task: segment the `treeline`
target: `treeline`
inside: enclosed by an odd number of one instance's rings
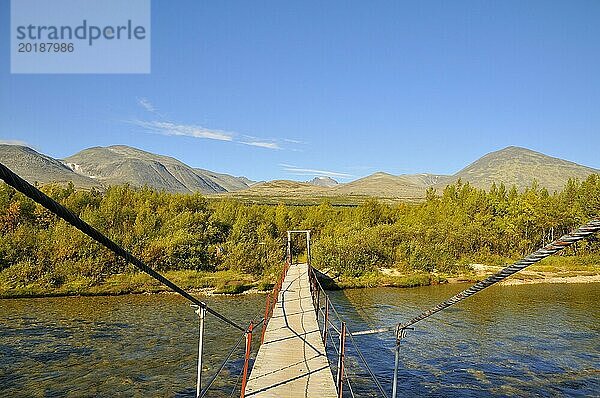
[[[492,262],[502,258],[521,256],[600,214],[600,176],[593,175],[584,181],[570,181],[562,192],[551,194],[534,184],[523,192],[494,185],[487,192],[459,182],[438,193],[429,189],[425,202],[418,204],[401,203],[390,205],[372,199],[355,208],[335,207],[325,202],[315,206],[249,205],[228,199],[208,200],[198,194],[187,195],[158,192],[148,188],[134,189],[128,186],[111,187],[105,192],[76,190],[72,187],[46,186],[43,191],[159,271],[188,269],[205,271],[232,270],[264,277],[276,274],[284,258],[285,238],[287,229],[311,229],[313,233],[313,263],[318,267],[327,268],[338,274],[357,276],[379,267],[395,267],[407,271],[439,271],[453,273],[469,262]],[[73,278],[84,278],[92,283],[99,283],[112,274],[134,272],[133,268],[63,221],[3,183],[0,187],[0,271],[3,282],[18,286],[35,282],[54,288]],[[580,244],[567,254],[599,252],[600,244],[596,238]],[[294,252],[301,254],[304,242],[299,238]]]

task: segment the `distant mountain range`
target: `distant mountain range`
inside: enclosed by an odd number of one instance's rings
[[[160,190],[189,193],[193,192],[212,193],[229,192],[248,188],[252,182],[244,177],[236,177],[206,170],[193,168],[174,158],[151,153],[127,146],[118,145],[106,147],[93,147],[66,158],[64,162],[74,171],[85,176],[92,178],[105,186],[118,184],[129,183],[134,186],[150,186]]]
[[[0,161],[31,183],[36,182],[43,184],[54,182],[61,183],[72,182],[78,188],[104,188],[111,185],[128,183],[134,186],[149,186],[161,190],[185,193],[200,192],[206,194],[228,192],[249,188],[254,182],[244,177],[236,177],[206,170],[193,168],[171,157],[154,154],[127,146],[92,147],[62,160],[55,159],[39,153],[30,148],[16,145],[0,145]]]
[[[326,176],[318,176],[307,182],[308,183],[316,186],[327,187],[333,187],[339,184],[336,180],[330,177]]]
[[[266,198],[287,200],[328,197],[335,198],[353,198],[375,197],[394,200],[418,200],[423,198],[427,188],[433,187],[440,191],[447,185],[460,179],[480,188],[489,188],[493,182],[524,189],[535,180],[551,192],[561,190],[570,178],[585,179],[591,174],[600,174],[599,170],[542,154],[528,149],[512,146],[487,154],[453,175],[417,174],[394,175],[380,172],[343,184],[325,176],[317,176],[309,182],[278,180],[257,183],[246,178],[191,167],[174,158],[155,154],[127,146],[92,147],[61,160],[41,154],[28,147],[15,145],[0,145],[0,161],[27,180],[41,184],[73,182],[75,186],[87,189],[94,187],[102,189],[110,185],[129,183],[133,186],[150,186],[164,191],[186,193],[195,192],[243,198]]]
[[[37,182],[42,185],[54,182],[61,183],[73,182],[75,186],[83,188],[90,188],[100,184],[93,179],[75,172],[61,161],[39,153],[32,149],[24,146],[0,144],[0,162],[8,167],[20,176],[31,183]]]

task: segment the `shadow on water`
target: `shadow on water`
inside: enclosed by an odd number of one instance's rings
[[[414,396],[436,396],[453,397],[476,396],[592,396],[600,391],[598,320],[600,312],[595,304],[600,288],[599,284],[580,285],[499,286],[491,288],[453,308],[416,325],[416,330],[408,333],[401,346],[401,369],[399,373],[399,393]],[[403,289],[385,288],[332,291],[328,294],[353,331],[387,326],[392,327],[465,288],[462,284]],[[393,368],[394,334],[390,332],[376,335],[357,337],[363,353],[385,387],[390,391]]]

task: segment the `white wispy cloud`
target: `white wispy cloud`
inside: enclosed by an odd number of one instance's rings
[[[138,98],[137,101],[140,106],[147,111],[152,113],[156,113],[158,111],[157,110],[151,102],[146,98],[145,98],[141,97],[143,98]]]
[[[131,123],[146,129],[151,132],[168,136],[184,136],[207,139],[225,141],[234,141],[234,133],[218,130],[207,129],[203,127],[194,125],[180,124],[167,121],[147,121],[133,120]]]
[[[293,139],[289,139],[285,138],[287,139],[283,139],[283,141],[294,144],[305,144],[306,142],[299,140]]]
[[[312,175],[325,176],[334,178],[350,178],[354,177],[354,175],[346,173],[334,171],[323,170],[308,168],[300,167],[288,164],[280,164],[283,170],[291,174],[298,175]]]
[[[282,149],[277,142],[271,141],[241,141],[239,142],[245,145],[254,146],[263,148],[279,150]]]
[[[284,149],[281,143],[286,142],[296,144],[302,143],[300,141],[289,139],[277,139],[256,137],[223,130],[205,128],[205,127],[193,124],[185,124],[167,120],[147,98],[141,97],[136,99],[139,106],[146,111],[158,117],[159,120],[129,120],[128,122],[144,129],[148,132],[169,136],[184,136],[197,138],[232,142],[244,145],[274,150],[279,150]]]

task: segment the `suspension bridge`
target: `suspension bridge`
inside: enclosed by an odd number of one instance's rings
[[[491,276],[405,322],[399,322],[395,328],[384,328],[352,332],[332,304],[320,283],[315,270],[310,263],[310,231],[288,231],[286,260],[281,274],[271,293],[267,297],[264,317],[257,321],[250,321],[248,325],[242,325],[211,308],[205,303],[185,291],[64,207],[27,182],[0,163],[0,176],[6,183],[78,229],[133,265],[170,288],[188,300],[198,315],[199,329],[196,397],[210,396],[215,381],[241,345],[245,345],[243,366],[239,391],[241,398],[248,397],[266,398],[271,397],[340,398],[355,395],[345,365],[347,344],[352,344],[358,362],[369,376],[380,396],[396,398],[398,394],[398,373],[401,342],[414,325],[549,256],[554,254],[600,230],[600,219],[592,220]],[[394,332],[396,340],[392,386],[383,386],[371,369],[355,338],[361,335]],[[203,376],[204,333],[207,314],[239,331],[240,337],[226,355],[221,365],[207,381]],[[307,262],[302,264],[292,264],[292,252],[291,247],[293,234],[306,234]],[[260,332],[261,345],[251,368],[251,357],[253,336]],[[334,355],[328,355],[328,346]]]

